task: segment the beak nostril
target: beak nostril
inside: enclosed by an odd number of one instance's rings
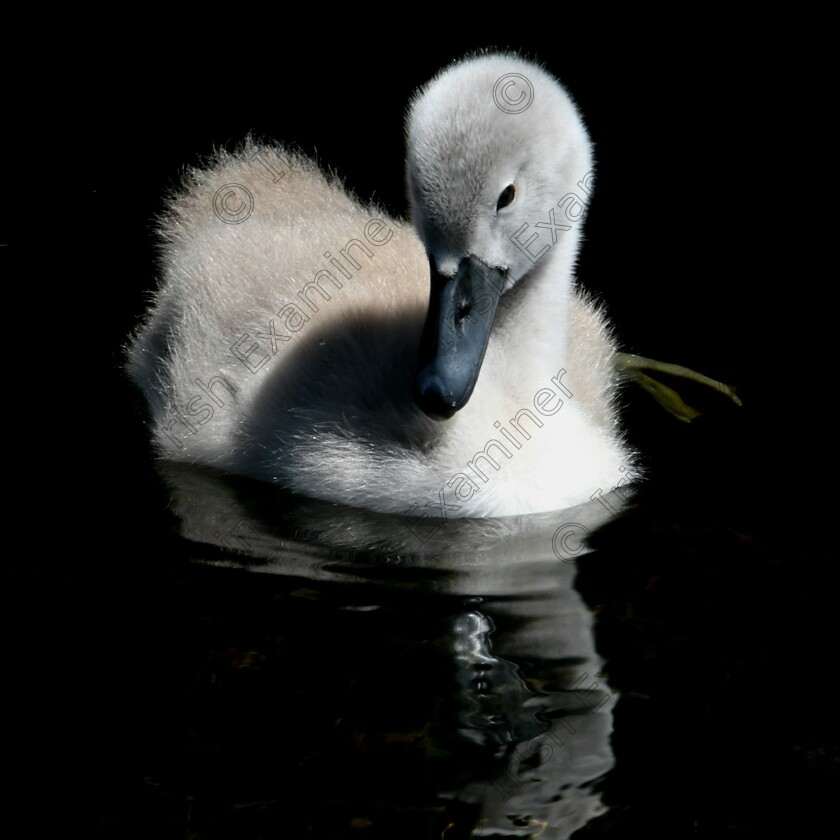
[[[455,320],[456,325],[460,326],[464,320],[468,318],[472,308],[472,304],[466,301],[459,304],[456,309]]]

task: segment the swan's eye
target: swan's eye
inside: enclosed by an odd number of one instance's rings
[[[499,197],[497,203],[497,211],[502,208],[506,207],[512,203],[515,197],[516,189],[514,184],[509,184],[504,188]]]

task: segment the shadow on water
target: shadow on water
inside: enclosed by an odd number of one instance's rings
[[[565,838],[603,811],[598,784],[613,765],[610,738],[614,700],[594,646],[592,616],[573,586],[576,557],[586,550],[582,539],[608,517],[607,508],[597,502],[558,514],[487,520],[408,520],[299,499],[261,484],[191,467],[168,465],[163,468],[180,534],[205,581],[203,596],[177,602],[187,615],[168,617],[167,650],[154,653],[170,662],[156,662],[169,709],[157,711],[161,725],[146,744],[145,817],[166,815],[192,837],[342,837],[459,838],[492,836]],[[235,567],[263,573],[242,575]]]
[[[547,514],[486,520],[418,520],[371,513],[293,496],[265,484],[173,463],[161,467],[174,528],[166,540],[137,538],[141,552],[158,543],[159,558],[110,579],[115,588],[91,615],[108,633],[100,654],[109,664],[107,692],[98,700],[109,741],[100,823],[107,838],[317,838],[624,837],[794,837],[824,809],[838,778],[837,729],[830,703],[790,688],[823,669],[828,628],[827,591],[807,557],[771,545],[704,488],[679,495],[640,492],[620,516],[616,491],[579,508]]]

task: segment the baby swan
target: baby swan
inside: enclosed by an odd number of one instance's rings
[[[467,59],[444,70],[413,98],[407,119],[407,180],[414,230],[355,200],[311,161],[278,147],[248,142],[234,154],[220,153],[208,167],[191,172],[161,223],[163,279],[149,318],[130,344],[128,368],[150,403],[154,441],[161,455],[274,482],[300,494],[378,511],[433,516],[502,516],[566,509],[624,482],[634,462],[618,428],[613,402],[617,384],[615,348],[602,314],[574,286],[573,273],[593,178],[592,146],[576,107],[560,84],[540,67],[511,54],[486,54]]]

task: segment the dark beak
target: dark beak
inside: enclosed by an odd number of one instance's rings
[[[475,386],[486,350],[497,307],[506,278],[502,270],[490,267],[475,257],[467,257],[461,261],[453,278],[447,278],[438,274],[433,261],[431,267],[431,290],[429,308],[421,340],[418,368],[415,384],[415,399],[418,406],[430,417],[441,420],[450,418],[467,403]]]

